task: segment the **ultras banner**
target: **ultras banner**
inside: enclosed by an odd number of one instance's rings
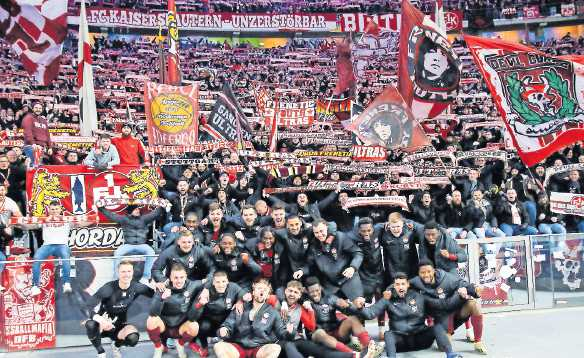
[[[523,45],[471,36],[464,36],[477,65],[485,79],[498,109],[502,116],[513,144],[524,163],[528,166],[534,165],[566,146],[582,139],[584,134],[584,65],[577,62],[552,56]]]
[[[149,146],[156,148],[159,146],[167,146],[171,147],[176,146],[191,146],[197,143],[198,135],[198,117],[199,113],[198,94],[198,85],[180,87],[155,83],[149,81],[145,83],[144,94],[145,109],[147,124]]]

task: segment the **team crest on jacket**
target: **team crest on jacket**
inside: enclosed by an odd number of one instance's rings
[[[422,100],[432,101],[447,102],[455,99],[458,93],[461,69],[461,65],[457,55],[454,51],[448,50],[451,47],[446,38],[434,30],[424,27],[414,26],[411,31],[408,38],[408,69],[413,86],[413,92],[416,97]]]
[[[411,299],[409,302],[409,304],[413,312],[417,312],[418,308],[416,305],[416,301],[415,299]]]
[[[445,296],[443,289],[444,288],[438,287],[436,290],[437,293],[439,298],[444,300]]]

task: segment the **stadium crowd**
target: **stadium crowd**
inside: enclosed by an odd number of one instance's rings
[[[126,242],[115,251],[117,280],[104,285],[87,303],[86,334],[101,358],[106,357],[100,338],[110,337],[115,356],[121,346],[136,346],[139,337],[136,328],[126,323],[127,309],[138,295],[153,297],[146,328],[155,348],[154,357],[160,357],[173,338],[180,358],[184,358],[186,345],[203,356],[208,355],[208,338],[222,338],[213,348],[217,357],[377,357],[385,349],[370,338],[361,321],[377,317],[388,357],[395,357],[396,351],[429,348],[434,340],[449,357],[456,357],[447,335],[463,324],[472,325],[475,350],[487,353],[482,338],[482,315],[476,302],[482,288],[459,279],[455,269],[468,258],[456,240],[584,231],[584,221],[580,216],[551,213],[548,201],[550,191],[584,194],[582,172],[576,170],[547,175],[550,169],[584,161],[581,143],[572,145],[532,168],[525,168],[505,144],[503,127],[489,125],[500,116],[462,40],[453,42],[464,65],[461,94],[448,114],[422,124],[432,141],[432,150],[458,152],[489,148],[509,151],[505,160],[478,158],[461,161],[462,175],[448,174],[449,183],[431,184],[423,189],[393,189],[378,194],[408,197],[406,206],[371,206],[347,208],[347,199],[376,195],[370,190],[345,191],[339,184],[334,190],[270,192],[274,189],[305,187],[311,179],[356,182],[370,180],[395,184],[411,174],[396,172],[376,174],[372,166],[329,166],[330,160],[319,160],[320,168],[302,173],[269,171],[250,164],[251,159],[235,150],[223,149],[184,156],[221,164],[161,165],[160,194],[168,204],[146,214],[131,204],[124,213],[113,213],[97,203],[99,212],[120,225]],[[88,151],[55,148],[47,131],[51,124],[78,124],[74,33],[66,41],[60,75],[49,87],[34,86],[5,41],[0,41],[0,124],[5,139],[23,138],[23,145],[6,145],[0,157],[0,208],[3,218],[27,214],[25,190],[26,167],[41,165],[85,165],[103,170],[118,165],[157,165],[147,151],[142,88],[145,80],[158,78],[158,45],[153,38],[96,36],[93,50],[96,96],[101,131],[95,148]],[[201,124],[212,109],[212,99],[228,80],[258,134],[252,142],[256,150],[266,150],[267,138],[254,93],[259,88],[299,89],[278,99],[284,103],[331,98],[335,84],[335,45],[331,39],[293,40],[283,47],[269,48],[212,43],[200,37],[181,39],[181,62],[184,83],[195,82],[212,97],[201,102]],[[3,222],[3,247],[9,244],[18,229],[43,229],[32,255],[39,260],[52,256],[69,259],[68,236],[72,223],[9,227]],[[389,84],[396,82],[397,35],[387,57],[371,62],[357,85],[356,102],[365,107]],[[531,44],[553,54],[580,54],[584,49],[584,39],[567,35],[560,40]],[[280,153],[303,149],[330,151],[341,150],[339,145],[307,144],[296,138],[278,141]],[[121,257],[132,253],[148,255],[140,282],[133,280],[134,265]],[[454,163],[445,157],[411,162],[414,167],[432,170]],[[232,11],[285,11],[286,2],[266,2],[265,9],[236,8]],[[393,150],[383,164],[400,164],[406,153]],[[68,259],[63,262],[63,292],[70,292]],[[48,204],[50,217],[63,216],[59,201]],[[39,293],[39,265],[33,269],[33,293]],[[339,122],[323,114],[316,120],[341,129]],[[327,133],[328,129],[316,125],[304,133]],[[213,2],[213,6],[236,6],[237,1]],[[155,221],[160,233],[151,238],[149,227]],[[308,11],[322,11],[315,2],[306,2]],[[385,331],[385,312],[390,313],[389,331]],[[202,127],[200,141],[211,140]],[[241,172],[224,170],[231,166],[242,166]],[[427,315],[434,323],[426,326]],[[476,2],[479,7],[491,2]]]

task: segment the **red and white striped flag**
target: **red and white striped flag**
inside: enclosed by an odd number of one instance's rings
[[[40,84],[47,85],[58,75],[63,42],[67,34],[67,1],[59,0],[38,0],[34,2],[22,0],[5,0],[0,2],[0,36],[12,44],[12,48],[20,58],[22,64],[26,71],[35,77]]]
[[[97,116],[93,76],[92,65],[91,48],[87,21],[86,17],[85,2],[82,0],[79,21],[78,59],[77,77],[79,90],[80,122],[80,136],[92,136],[97,129]]]

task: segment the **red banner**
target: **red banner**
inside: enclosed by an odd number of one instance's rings
[[[540,17],[539,6],[528,6],[524,8],[524,17],[527,19],[531,19],[538,18]]]
[[[443,36],[435,23],[417,9],[408,0],[403,0],[402,3],[398,69],[398,89],[403,98],[410,107],[415,119],[434,118],[444,111],[457,96],[461,74],[461,64],[456,53],[453,49],[447,38]]]
[[[7,264],[3,273],[2,285],[8,289],[2,294],[0,301],[0,311],[1,343],[9,352],[20,351],[28,351],[55,347],[56,339],[55,323],[56,319],[55,310],[55,296],[53,264],[48,262],[42,264],[41,271],[40,294],[35,296],[31,295],[32,281],[32,265],[27,262],[19,262],[15,261]]]
[[[261,13],[246,14],[222,12],[212,13],[178,12],[176,18],[178,28],[182,31],[198,30],[232,32],[237,31],[242,32],[251,31],[264,32],[293,31],[297,32],[304,31],[334,31],[337,27],[337,15],[333,13],[297,13],[293,14]],[[160,26],[166,26],[166,12],[146,12],[142,10],[130,9],[118,9],[90,7],[87,11],[87,20],[90,26],[103,27],[123,27],[156,29]],[[73,16],[69,16],[70,23]]]
[[[379,30],[382,32],[398,32],[400,27],[401,19],[402,19],[401,14],[375,14],[371,15],[360,13],[344,13],[339,15],[339,26],[341,32],[364,32],[370,19],[379,25]],[[461,31],[463,28],[463,20],[464,18],[462,10],[444,11],[444,18],[447,31]],[[434,14],[430,14],[430,18],[434,21]]]
[[[381,146],[371,146],[353,145],[351,149],[352,159],[356,161],[382,161],[386,160],[387,154],[387,149]]]
[[[112,169],[100,172],[85,166],[41,166],[27,172],[27,180],[28,212],[30,216],[41,217],[47,215],[48,205],[52,200],[58,200],[62,203],[66,215],[87,215],[96,214],[93,208],[94,202],[101,199],[126,197],[130,199],[150,199],[158,197],[158,184],[160,180],[159,172],[155,169],[150,167],[128,166],[117,166]],[[105,206],[109,210],[122,213],[126,207],[125,203],[113,206]],[[111,223],[108,219],[100,214],[100,223]]]
[[[149,146],[178,146],[193,145],[197,143],[198,139],[198,116],[199,112],[198,95],[198,85],[180,87],[150,82],[146,82],[144,90],[145,104],[145,109],[149,142]]]
[[[339,24],[341,32],[364,32],[369,21],[372,20],[379,25],[379,31],[388,31],[397,32],[399,28],[399,22],[400,14],[381,14],[369,15],[361,13],[346,13],[344,14],[340,14]]]

